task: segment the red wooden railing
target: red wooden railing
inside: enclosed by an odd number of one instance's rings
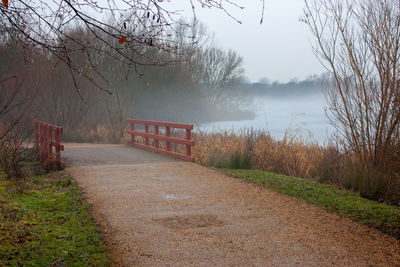
[[[36,149],[39,154],[40,159],[41,163],[47,167],[50,167],[49,164],[55,162],[57,170],[61,170],[62,166],[61,165],[61,153],[64,149],[64,146],[60,144],[60,141],[62,132],[62,128],[54,125],[39,121],[35,121],[35,141]],[[53,148],[55,148],[55,153],[53,153]]]
[[[181,159],[189,161],[195,161],[191,154],[191,149],[195,142],[191,138],[191,130],[193,129],[193,125],[191,124],[175,123],[145,120],[127,119],[127,122],[131,124],[131,128],[128,132],[131,136],[130,144],[136,147],[142,148],[175,157]],[[179,138],[175,137],[171,137],[171,128],[184,129],[186,132],[186,139]],[[171,151],[171,143],[186,145],[186,155],[176,152]],[[140,124],[144,125],[145,131],[135,131],[135,124]],[[140,136],[144,137],[144,144],[135,141],[135,136]],[[166,142],[166,147],[164,150],[160,145],[160,140]],[[165,127],[165,135],[160,135],[160,127]],[[150,125],[154,126],[154,132],[149,132],[149,127]],[[149,138],[154,139],[154,146],[150,145]]]

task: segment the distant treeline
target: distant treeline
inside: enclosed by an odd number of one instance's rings
[[[272,97],[296,97],[307,96],[315,94],[320,94],[324,85],[327,80],[327,74],[320,75],[314,75],[310,76],[306,79],[301,81],[294,79],[286,83],[281,83],[277,81],[269,82],[267,78],[259,82],[253,83],[242,83],[242,87],[250,96],[257,97],[265,97],[263,96]]]

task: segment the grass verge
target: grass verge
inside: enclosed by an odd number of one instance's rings
[[[335,212],[340,215],[349,217],[356,221],[375,228],[400,240],[400,211],[399,207],[380,203],[360,197],[358,193],[340,190],[330,185],[320,183],[313,180],[286,176],[264,171],[254,170],[241,170],[225,169],[224,172],[231,176],[260,184],[272,190],[282,194],[301,199],[307,202],[318,206],[326,210]]]
[[[4,174],[0,172],[0,266],[109,266],[111,263],[107,248],[104,244],[90,212],[90,206],[83,201],[81,192],[72,178],[66,172],[62,172],[16,180],[7,180]]]

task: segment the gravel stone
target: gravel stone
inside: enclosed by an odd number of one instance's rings
[[[101,227],[107,244],[111,249],[115,266],[316,266],[400,266],[400,242],[373,229],[308,204],[300,200],[279,194],[262,187],[229,177],[217,171],[206,168],[194,163],[185,162],[131,147],[119,145],[65,144],[65,151],[62,156],[67,158],[68,170],[73,176],[84,191],[89,203],[93,204],[95,218]]]

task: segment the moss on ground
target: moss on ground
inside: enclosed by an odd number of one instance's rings
[[[35,176],[19,180],[7,180],[4,174],[0,173],[0,266],[105,266],[109,266],[111,263],[107,247],[103,243],[100,233],[90,213],[90,206],[83,201],[81,192],[72,178],[65,171],[41,176]]]

